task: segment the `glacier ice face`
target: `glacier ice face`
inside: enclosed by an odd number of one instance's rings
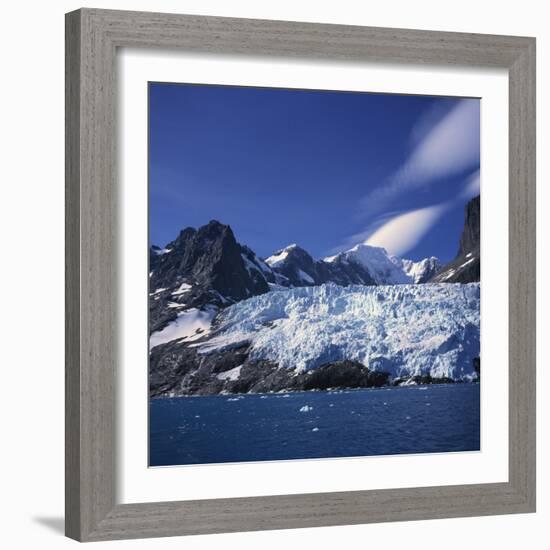
[[[467,381],[476,377],[472,360],[480,355],[480,288],[479,283],[465,284],[440,284],[384,286],[359,286],[341,287],[333,284],[277,291],[247,299],[224,310],[219,314],[212,331],[212,338],[204,343],[197,343],[200,353],[206,354],[246,344],[250,345],[250,358],[271,360],[281,367],[303,372],[333,361],[346,360],[358,361],[373,370],[387,372],[394,378],[421,375]]]

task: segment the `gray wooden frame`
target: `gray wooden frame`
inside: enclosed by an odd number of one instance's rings
[[[377,28],[87,9],[82,9],[66,15],[66,488],[66,535],[81,541],[307,527],[421,519],[535,512],[535,38]],[[116,251],[115,80],[115,55],[118,47],[173,48],[204,52],[369,61],[499,67],[509,70],[509,205],[510,235],[509,336],[509,482],[487,484],[188,501],[133,504],[117,504],[114,497],[116,332]]]

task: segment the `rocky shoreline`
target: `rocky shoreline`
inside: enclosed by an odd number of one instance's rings
[[[288,392],[372,388],[406,385],[450,384],[458,382],[449,378],[437,378],[427,375],[402,378],[391,378],[389,373],[370,369],[359,362],[348,360],[331,362],[308,371],[301,372],[279,367],[276,363],[266,360],[253,360],[249,358],[249,347],[245,345],[240,347],[212,354],[199,354],[195,348],[175,343],[169,343],[151,350],[149,380],[149,394],[151,398],[187,396],[202,396],[224,394],[254,394]],[[479,359],[476,359],[478,377],[474,382],[479,381]]]

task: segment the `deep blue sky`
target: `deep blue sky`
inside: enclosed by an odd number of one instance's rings
[[[404,188],[384,203],[369,199],[369,194],[387,185],[431,130],[456,107],[459,100],[435,97],[174,84],[149,83],[150,243],[162,246],[174,239],[182,228],[201,226],[213,218],[231,225],[238,240],[264,257],[291,243],[297,243],[318,259],[344,247],[381,217],[443,203],[448,205],[444,215],[405,256],[414,259],[435,255],[446,262],[456,254],[467,197],[459,197],[478,160],[418,186],[412,174]]]

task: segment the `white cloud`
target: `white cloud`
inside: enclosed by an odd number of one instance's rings
[[[460,194],[459,197],[468,200],[479,195],[480,193],[480,174],[479,170],[472,174],[469,180]]]
[[[397,256],[401,256],[416,246],[429,230],[440,218],[449,207],[449,202],[411,211],[398,215],[389,220],[371,235],[365,242],[366,244],[385,248],[389,253]]]
[[[421,117],[411,132],[412,149],[407,159],[386,182],[366,195],[361,202],[361,218],[370,218],[370,223],[364,230],[351,236],[339,247],[334,249],[333,254],[359,242],[384,247],[389,252],[399,256],[414,248],[446,211],[458,200],[469,199],[479,194],[480,184],[479,164],[480,160],[480,102],[476,99],[462,99],[444,115],[438,105],[427,112]],[[402,196],[441,181],[448,177],[455,177],[473,171],[460,193],[447,202],[407,212],[388,212],[389,208],[399,203]],[[383,215],[374,215],[386,211]]]
[[[463,100],[433,127],[415,149],[401,170],[400,177],[410,183],[417,181],[430,181],[434,179],[457,174],[472,167],[479,162],[480,145],[479,120],[479,100]]]
[[[455,176],[475,167],[479,164],[480,146],[480,111],[479,100],[471,99],[463,99],[450,111],[430,128],[418,142],[405,162],[386,182],[365,196],[362,202],[366,215],[383,210],[392,200],[406,192],[431,184],[446,177]]]

